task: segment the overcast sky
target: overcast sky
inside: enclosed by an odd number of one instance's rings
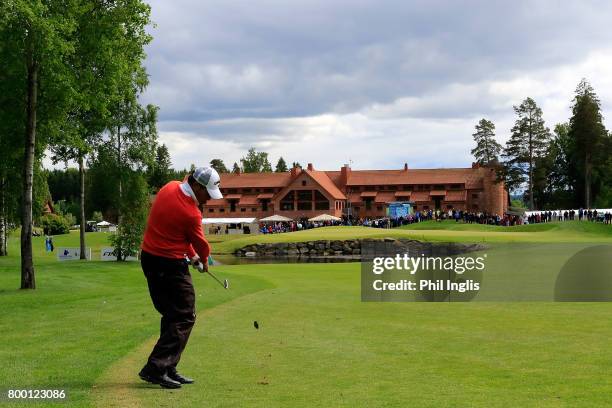
[[[155,39],[148,48],[147,67],[151,81],[142,101],[160,106],[159,137],[169,148],[175,168],[206,164],[213,158],[222,158],[229,167],[252,147],[269,152],[273,166],[280,155],[288,162],[313,163],[316,169],[334,170],[351,160],[353,168],[401,168],[406,161],[410,167],[462,167],[471,165],[472,132],[479,118],[486,117],[496,124],[498,141],[505,143],[515,118],[512,108],[529,95],[542,107],[547,126],[568,120],[575,87],[583,76],[592,83],[602,102],[606,120],[612,108],[612,31],[608,28],[612,11],[612,2],[522,1],[430,1],[298,0],[260,1],[151,0],[154,27],[150,30]]]

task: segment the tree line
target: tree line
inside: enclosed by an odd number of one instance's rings
[[[11,226],[21,225],[21,288],[36,288],[32,248],[33,222],[49,196],[48,176],[40,164],[46,153],[56,163],[78,162],[78,174],[71,173],[72,181],[78,188],[77,199],[80,228],[81,259],[85,257],[85,226],[86,165],[105,167],[118,190],[118,212],[121,222],[116,244],[119,259],[131,245],[131,224],[142,226],[148,197],[144,173],[153,165],[157,143],[157,107],[152,105],[143,106],[138,100],[148,83],[148,76],[144,67],[145,47],[152,39],[146,28],[150,26],[150,7],[141,0],[6,0],[0,3],[0,125],[0,255],[6,255],[7,234]]]
[[[495,126],[493,122],[483,118],[476,124],[473,136],[476,146],[471,152],[479,164],[496,167],[500,178],[511,193],[519,193],[529,209],[591,208],[612,208],[612,136],[605,128],[601,111],[601,103],[590,83],[584,78],[577,86],[571,109],[571,116],[567,122],[556,124],[552,132],[545,124],[542,110],[532,98],[528,97],[519,105],[514,107],[516,120],[505,146],[501,146],[495,139]]]
[[[120,210],[117,205],[119,196],[119,185],[116,181],[119,177],[120,170],[110,153],[104,148],[99,148],[89,159],[84,169],[85,176],[85,200],[86,220],[97,220],[101,217],[107,221],[118,222],[118,217]],[[52,201],[54,210],[57,214],[71,218],[80,212],[80,173],[78,169],[70,167],[47,170],[43,170],[36,185],[43,185],[42,192],[37,199],[37,203],[34,207],[39,220],[43,213],[43,207],[48,200]],[[166,144],[161,144],[156,147],[153,159],[138,173],[144,180],[150,196],[155,195],[159,189],[172,180],[181,180],[195,169],[195,164],[191,164],[189,168],[179,169],[174,168]],[[258,151],[254,148],[250,148],[245,156],[240,159],[240,165],[234,162],[233,173],[272,172],[287,172],[289,169],[284,159],[280,156],[273,170],[269,161],[267,152]],[[222,159],[212,159],[209,164],[220,173],[231,173]],[[292,166],[300,166],[299,162],[293,162]]]
[[[240,164],[234,161],[231,171],[226,166],[222,159],[215,159],[211,160],[210,165],[220,173],[248,173],[271,172],[285,172],[289,171],[287,164],[283,157],[281,155],[276,163],[274,171],[269,160],[269,156],[268,152],[258,151],[251,146],[245,156],[240,159]],[[299,162],[293,162],[292,167],[300,166]]]

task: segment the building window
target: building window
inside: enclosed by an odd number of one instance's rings
[[[269,200],[263,200],[261,201],[262,207],[262,211],[266,211],[268,210],[268,206]]]
[[[329,201],[320,191],[316,190],[315,191],[315,210],[329,210],[330,206]]]
[[[359,212],[360,208],[361,207],[355,206],[357,207],[353,207],[353,208],[355,212]]]
[[[371,210],[372,204],[372,200],[368,198],[366,198],[365,201],[365,205],[366,211]]]
[[[426,204],[423,208],[424,210],[428,210],[429,208],[428,204],[427,206]]]
[[[306,186],[307,184],[306,180],[302,180],[302,186]]]
[[[236,201],[234,200],[230,200],[230,212],[235,212],[236,210]]]
[[[478,195],[479,194],[475,193],[473,194],[472,195],[473,200],[474,199],[478,199]]]
[[[256,212],[258,210],[256,209],[258,208],[255,207],[251,208],[252,213],[253,212]]]
[[[451,205],[447,205],[447,209],[451,210],[452,208],[453,210],[453,206]]]
[[[240,211],[242,212],[246,212],[246,208],[241,208]]]
[[[273,189],[269,188],[264,189],[264,192],[267,193],[272,193],[273,191]]]
[[[214,209],[213,208],[209,208],[208,211],[209,213],[213,213],[214,211]]]
[[[380,211],[382,211],[383,207],[381,206],[377,206],[377,210]]]
[[[311,211],[312,209],[312,194],[313,196],[312,190],[301,190],[297,191],[297,198],[298,202],[297,204],[298,210],[307,211]]]
[[[218,209],[220,210],[218,211],[222,213],[226,211],[225,210],[224,208],[220,208],[222,209]]]
[[[236,193],[236,189],[229,189],[228,192],[230,194],[234,194]]]
[[[451,187],[452,190],[458,190],[462,188],[462,185],[460,184],[452,184]]]
[[[281,199],[280,204],[280,210],[283,211],[293,211],[294,209],[294,202],[295,192],[291,191],[288,193]]]

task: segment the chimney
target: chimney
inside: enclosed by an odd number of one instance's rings
[[[291,177],[292,179],[296,177],[300,174],[301,170],[302,169],[298,166],[293,166],[291,170]]]
[[[341,169],[341,182],[343,186],[346,186],[348,184],[348,180],[350,176],[351,172],[351,167],[350,169],[349,164],[344,164],[344,165]]]
[[[308,163],[307,168],[309,171],[313,171],[314,169],[313,165],[312,163]]]
[[[408,169],[408,164],[406,163],[404,163],[404,171],[407,171]]]

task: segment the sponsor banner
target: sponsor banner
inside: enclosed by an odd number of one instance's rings
[[[80,258],[80,248],[76,247],[57,247],[57,257],[58,261],[62,261],[79,260]],[[87,260],[91,260],[91,248],[86,247],[86,256]]]
[[[102,248],[101,249],[101,261],[116,261],[117,259],[116,255],[113,254],[114,248],[110,247],[104,247]],[[138,261],[138,257],[136,256],[128,256],[125,261]]]

